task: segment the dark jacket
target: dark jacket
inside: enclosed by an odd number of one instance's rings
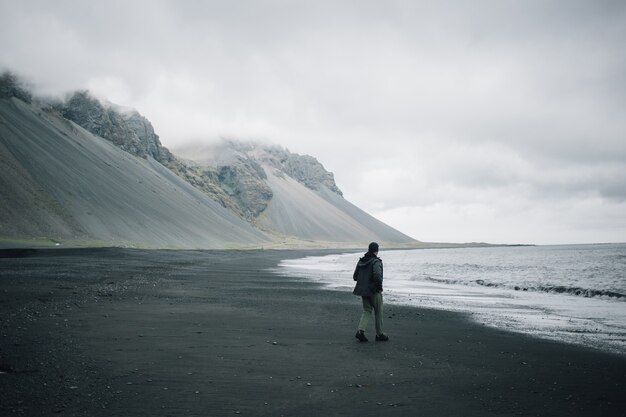
[[[383,265],[382,260],[373,254],[368,252],[364,257],[360,258],[354,271],[353,278],[356,283],[353,294],[361,296],[371,296],[377,292],[382,291],[383,287]]]

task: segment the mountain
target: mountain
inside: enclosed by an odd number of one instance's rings
[[[292,153],[282,147],[232,141],[185,146],[172,153],[162,145],[151,123],[136,111],[98,100],[85,91],[74,92],[64,100],[45,100],[35,97],[12,76],[4,74],[0,78],[0,241],[26,241],[57,242],[78,245],[126,245],[144,247],[204,248],[248,247],[341,246],[360,247],[373,239],[391,245],[412,245],[418,242],[372,217],[344,199],[333,177],[314,157]]]
[[[245,143],[225,140],[217,144],[201,144],[189,145],[174,150],[175,154],[192,161],[199,167],[216,167],[221,173],[225,170],[235,174],[230,176],[234,195],[247,194],[247,184],[261,183],[270,190],[271,194],[264,194],[267,198],[252,199],[253,206],[260,208],[252,221],[256,226],[269,233],[280,237],[291,236],[306,240],[329,242],[350,242],[356,244],[373,240],[395,244],[406,244],[417,243],[414,239],[386,225],[344,199],[341,191],[336,184],[332,173],[327,172],[321,163],[311,156],[294,154],[281,147],[254,143]]]
[[[47,113],[16,98],[0,99],[0,211],[0,237],[6,240],[24,239],[43,242],[54,241],[77,245],[123,245],[143,247],[208,248],[259,246],[270,243],[269,237],[173,173],[153,158],[139,158],[120,149],[108,141],[53,113]]]

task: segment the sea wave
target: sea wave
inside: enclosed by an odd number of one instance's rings
[[[543,286],[538,288],[540,290],[545,292],[563,294],[573,295],[587,297],[589,298],[594,297],[608,297],[618,299],[626,299],[626,295],[622,294],[618,292],[607,290],[597,290],[589,289],[578,287],[556,286]]]
[[[587,298],[606,298],[626,301],[626,295],[619,292],[605,289],[601,290],[577,287],[558,285],[529,286],[527,285],[515,285],[499,283],[495,283],[484,279],[479,279],[471,281],[439,278],[433,277],[426,277],[428,281],[444,284],[459,285],[478,285],[484,287],[488,287],[509,289],[517,291],[530,291],[586,297]]]

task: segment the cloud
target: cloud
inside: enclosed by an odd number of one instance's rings
[[[412,218],[414,213],[443,220],[437,224],[446,240],[487,240],[494,230],[511,233],[533,230],[525,224],[537,224],[536,234],[541,236],[541,221],[554,222],[564,240],[575,240],[576,220],[583,236],[583,219],[605,217],[615,222],[615,230],[623,230],[623,217],[609,215],[626,197],[626,47],[626,6],[620,1],[421,2],[387,1],[321,1],[317,2],[251,1],[154,1],[112,2],[0,0],[0,64],[26,76],[42,92],[54,94],[85,87],[115,103],[135,107],[152,121],[164,144],[172,149],[189,141],[216,140],[222,136],[269,140],[317,157],[335,176],[346,197],[367,210],[385,217],[393,213],[393,225],[420,239],[425,232]],[[494,216],[511,220],[494,227]],[[463,226],[455,219],[474,217]],[[554,209],[565,215],[549,216]]]
[[[626,229],[626,203],[608,203],[601,199],[591,199],[563,202],[554,201],[549,204],[526,204],[525,200],[519,199],[520,206],[515,206],[514,200],[506,201],[504,205],[482,204],[457,204],[437,203],[426,206],[411,206],[373,212],[377,217],[395,227],[403,226],[409,229],[421,231],[420,239],[426,241],[461,242],[484,241],[492,243],[523,243],[548,244],[603,242],[617,242],[622,240]],[[511,207],[507,211],[502,207]]]

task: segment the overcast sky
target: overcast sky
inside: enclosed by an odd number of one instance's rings
[[[297,153],[313,155],[332,171],[346,198],[371,214],[421,241],[518,243],[626,242],[626,1],[575,0],[420,1],[60,1],[0,0],[0,67],[20,73],[42,93],[55,94],[82,88],[118,104],[135,108],[151,120],[164,145],[172,149],[192,141],[215,141],[222,137],[271,141]]]

